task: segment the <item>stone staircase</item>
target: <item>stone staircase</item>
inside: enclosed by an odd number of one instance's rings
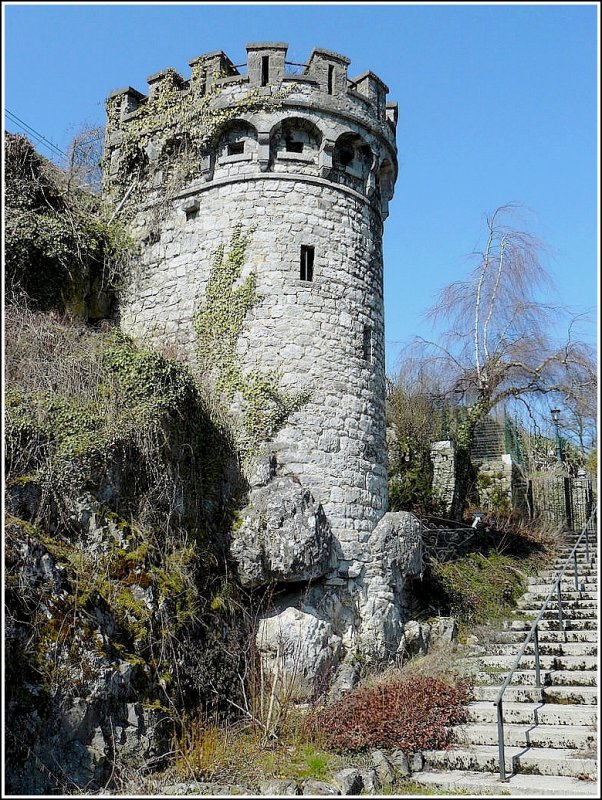
[[[506,782],[500,782],[496,697],[530,629],[579,534],[566,534],[566,540],[553,567],[529,579],[528,589],[519,602],[517,613],[479,654],[468,657],[465,662],[475,681],[474,700],[468,706],[468,722],[454,728],[454,743],[449,750],[426,751],[424,771],[413,776],[413,780],[433,788],[480,794],[504,794],[575,797],[597,795],[598,648],[597,549],[590,534],[590,561],[586,560],[584,543],[578,547],[579,591],[575,587],[574,570],[571,562],[562,581],[562,604],[567,640],[559,625],[557,599],[551,602],[539,625],[541,688],[536,688],[534,646],[530,643],[503,698]]]

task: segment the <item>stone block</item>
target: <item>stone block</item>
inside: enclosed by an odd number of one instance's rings
[[[340,771],[333,776],[333,782],[339,789],[341,795],[356,795],[360,793],[364,787],[364,782],[359,770],[352,768],[348,768]]]
[[[374,750],[371,755],[373,765],[377,775],[379,783],[383,787],[391,786],[395,781],[395,772],[388,758],[382,750]]]
[[[310,779],[303,782],[302,791],[302,795],[316,796],[337,795],[341,794],[340,790],[335,786],[329,783],[322,781],[314,780]]]

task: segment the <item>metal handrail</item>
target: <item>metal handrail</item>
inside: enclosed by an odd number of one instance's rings
[[[539,645],[538,625],[554,594],[557,596],[559,625],[565,641],[567,641],[566,630],[562,608],[561,589],[561,582],[572,559],[575,571],[575,589],[580,592],[578,573],[577,548],[585,536],[586,558],[591,564],[588,530],[589,524],[596,514],[597,506],[595,506],[565,562],[531,628],[493,704],[497,709],[497,717],[500,781],[507,781],[505,766],[505,753],[503,719],[503,695],[520,663],[529,642],[533,639],[534,644],[536,688],[541,688]]]

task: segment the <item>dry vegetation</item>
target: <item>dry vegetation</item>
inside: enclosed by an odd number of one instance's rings
[[[371,748],[399,748],[408,754],[427,749],[438,749],[446,747],[450,740],[452,726],[465,720],[465,704],[469,698],[469,689],[467,684],[450,676],[447,681],[440,678],[421,676],[408,679],[402,676],[382,682],[375,686],[357,689],[326,708],[315,713],[309,720],[308,727],[310,734],[317,733],[327,747],[340,751],[359,751]]]

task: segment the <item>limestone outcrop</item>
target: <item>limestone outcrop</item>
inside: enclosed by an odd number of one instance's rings
[[[367,550],[372,559],[366,564],[362,578],[358,580],[361,623],[360,632],[360,649],[370,658],[376,660],[387,660],[395,657],[402,642],[404,615],[406,577],[419,575],[422,565],[421,522],[410,512],[388,512],[382,518],[369,538]]]
[[[289,606],[279,613],[259,620],[256,641],[262,660],[263,667],[279,682],[278,695],[295,699],[312,697],[325,690],[342,656],[341,638],[337,636],[331,624],[319,618],[316,609],[306,606],[302,610]]]
[[[313,580],[327,573],[330,565],[331,541],[331,531],[322,508],[314,499],[311,493],[290,478],[277,478],[263,486],[257,487],[251,492],[250,501],[243,512],[240,526],[234,531],[231,546],[231,553],[238,566],[238,574],[243,587],[255,587],[271,582],[296,582]]]

